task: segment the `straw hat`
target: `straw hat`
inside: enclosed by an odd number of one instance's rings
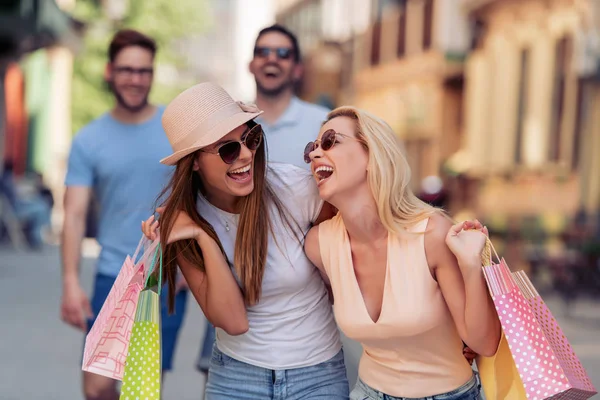
[[[217,84],[208,82],[198,84],[186,90],[177,96],[165,109],[162,119],[162,124],[174,153],[159,162],[168,165],[174,165],[182,158],[200,149],[216,142],[233,130],[263,113],[254,105],[234,101],[228,93]]]

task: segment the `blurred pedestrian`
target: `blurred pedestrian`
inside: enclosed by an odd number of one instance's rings
[[[140,238],[140,224],[153,210],[153,202],[167,182],[172,168],[155,162],[170,153],[170,146],[161,124],[164,107],[152,105],[148,101],[154,75],[155,40],[135,30],[121,30],[113,37],[108,50],[109,60],[105,70],[105,78],[115,98],[115,104],[112,110],[85,126],[73,139],[65,182],[64,221],[62,237],[63,285],[61,315],[65,322],[85,332],[91,328],[111,288],[125,258],[133,253]],[[95,197],[99,206],[99,226],[97,238],[101,250],[96,266],[96,273],[91,303],[81,285],[79,271],[82,241],[84,236],[87,211],[91,196]],[[162,371],[171,370],[174,350],[185,310],[187,291],[181,291],[175,295],[175,314],[170,316],[166,314],[167,307],[163,306],[162,327]],[[83,390],[86,399],[118,400],[116,381],[102,376],[83,372]]]
[[[52,204],[48,202],[46,197],[34,187],[32,192],[26,195],[21,195],[18,189],[18,182],[14,173],[13,163],[10,161],[6,161],[0,179],[0,196],[4,196],[14,213],[15,217],[19,222],[20,227],[22,228],[31,248],[39,250],[43,248],[44,243],[44,233],[50,232]]]

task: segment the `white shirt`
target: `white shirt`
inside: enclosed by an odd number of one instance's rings
[[[305,102],[296,97],[293,97],[288,107],[281,117],[273,124],[268,124],[259,116],[255,121],[261,124],[265,133],[269,162],[287,163],[292,164],[305,169],[310,170],[310,164],[304,163],[304,149],[307,143],[317,139],[322,124],[325,120],[329,110],[326,108],[318,105]]]
[[[303,245],[284,224],[273,204],[270,209],[275,235],[269,234],[267,259],[262,284],[262,294],[258,303],[247,308],[249,331],[242,335],[232,336],[217,328],[217,347],[224,353],[235,359],[252,365],[270,369],[288,369],[315,365],[329,360],[341,350],[341,343],[324,283],[316,267],[309,261],[304,252]],[[269,165],[267,177],[279,199],[287,208],[291,216],[298,224],[303,238],[320,212],[323,202],[319,197],[316,185],[310,173],[292,165],[275,163]],[[200,195],[197,205],[199,213],[213,226],[221,242],[230,263],[234,260],[234,251],[239,215],[231,214],[216,208]]]

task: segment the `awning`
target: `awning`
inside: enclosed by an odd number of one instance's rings
[[[82,22],[76,20],[60,9],[54,0],[1,0],[0,5],[0,57],[15,56],[60,43],[73,48],[79,44],[79,38],[84,26]]]

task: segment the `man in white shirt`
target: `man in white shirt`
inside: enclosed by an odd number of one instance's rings
[[[262,125],[266,135],[270,161],[288,163],[310,170],[310,166],[303,161],[303,150],[307,143],[314,140],[317,136],[320,128],[330,110],[324,107],[300,100],[294,93],[297,82],[301,79],[303,71],[299,46],[295,35],[281,25],[274,25],[263,29],[259,32],[254,49],[254,56],[249,65],[250,72],[254,75],[256,84],[256,105],[265,112],[256,120]]]

